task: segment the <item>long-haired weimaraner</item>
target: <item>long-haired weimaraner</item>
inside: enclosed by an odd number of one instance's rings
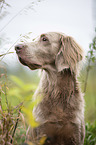
[[[36,119],[40,124],[40,126],[34,129],[30,128],[27,135],[27,140],[31,141],[36,145],[37,145],[40,139],[44,136],[46,136],[46,139],[44,145],[83,145],[84,141],[84,131],[85,133],[84,124],[84,101],[83,96],[80,89],[79,84],[77,80],[77,73],[79,69],[78,67],[83,57],[83,52],[81,48],[72,37],[66,35],[62,33],[51,32],[43,34],[38,38],[38,39],[32,42],[28,43],[19,44],[15,46],[16,52],[20,61],[22,64],[27,66],[32,70],[38,69],[42,69],[42,76],[40,82],[40,84],[35,94],[36,97],[44,96],[42,100],[34,110],[34,114],[36,118]]]

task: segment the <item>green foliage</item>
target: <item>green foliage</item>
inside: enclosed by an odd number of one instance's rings
[[[15,130],[16,123],[18,119],[20,116],[16,115],[19,113],[19,109],[18,108],[16,109],[11,107],[9,104],[7,97],[7,89],[8,89],[5,83],[3,87],[3,85],[1,86],[2,88],[0,90],[0,144],[4,145],[7,144],[5,145],[9,144],[11,145],[12,143],[13,137],[13,133]]]
[[[11,76],[11,79],[15,82],[16,86],[15,87],[10,89],[8,92],[9,97],[10,97],[9,101],[12,107],[13,103],[15,105],[20,105],[21,108],[21,112],[22,110],[26,116],[27,120],[27,122],[33,127],[37,127],[38,125],[38,124],[35,120],[34,115],[32,113],[34,107],[40,102],[40,98],[38,98],[38,100],[33,97],[32,96],[34,92],[35,91],[37,86],[36,86],[32,84],[26,84],[21,80],[15,76]],[[15,102],[13,101],[12,103],[12,98],[13,96],[16,101],[17,99],[17,102]]]
[[[92,43],[89,44],[89,51],[88,51],[88,55],[86,56],[88,59],[91,59],[92,62],[94,62],[96,60],[96,58],[95,58],[95,52],[96,52],[96,36],[93,39]],[[95,33],[96,33],[96,30]],[[96,34],[95,35],[96,35]]]
[[[83,88],[84,88],[85,97],[86,105],[85,117],[90,120],[93,121],[94,119],[96,120],[96,35],[95,33],[95,37],[94,37],[92,42],[89,46],[89,50],[87,56],[86,55],[87,61],[86,74],[84,83],[85,83]],[[86,123],[85,128],[85,138],[84,145],[96,145],[96,121],[92,124],[90,123]],[[90,75],[89,73],[90,71]],[[96,30],[95,31],[96,33]]]
[[[34,116],[32,113],[33,108],[40,102],[40,99],[38,99],[38,100],[32,97],[33,94],[35,89],[36,89],[36,85],[28,84],[26,84],[21,80],[15,76],[11,76],[11,80],[14,82],[12,87],[9,89],[7,86],[6,81],[1,81],[0,90],[0,144],[13,144],[14,142],[14,145],[16,144],[20,144],[24,142],[25,140],[26,133],[27,127],[27,125],[24,118],[26,118],[23,116],[26,116],[27,120],[26,120],[29,125],[33,127],[37,127],[39,125],[35,120]],[[6,75],[0,75],[3,77]],[[21,138],[22,135],[22,140]],[[23,121],[23,125],[22,123]]]
[[[92,43],[89,44],[89,50],[86,57],[87,61],[86,74],[84,88],[84,94],[86,92],[87,84],[90,70],[92,69],[94,65],[93,64],[95,63],[96,59],[96,35],[95,33],[95,37],[93,39]],[[95,32],[96,33],[96,29]]]
[[[15,84],[14,83],[13,88],[11,87],[8,92],[8,87],[7,89],[6,85],[2,85],[2,92],[0,98],[0,135],[0,144],[7,143],[7,145],[11,141],[14,129],[14,128],[16,125],[17,119],[19,118],[18,126],[16,129],[15,134],[13,140],[14,145],[20,144],[24,142],[25,141],[26,127],[23,127],[26,126],[24,116],[22,113],[22,112],[23,111],[25,115],[28,116],[25,118],[28,118],[27,122],[33,127],[35,127],[39,124],[35,122],[34,117],[32,114],[32,109],[33,111],[34,106],[38,104],[40,100],[34,100],[34,98],[32,102],[32,93],[33,95],[35,88],[36,90],[36,86],[31,84],[26,84],[21,80],[18,78],[14,76],[11,76],[11,78]],[[87,123],[85,127],[86,134],[85,135],[85,140],[84,145],[95,145],[96,143],[96,122],[92,124],[88,123]],[[46,140],[46,137],[42,137],[40,140],[39,145],[43,145],[45,140]],[[32,143],[28,142],[29,145],[35,145]],[[5,106],[4,104],[6,104],[6,107],[3,106]],[[21,109],[22,111],[21,111],[18,110]],[[21,138],[22,135],[22,140]],[[4,98],[5,96],[5,100]],[[23,121],[23,125],[22,124]],[[6,133],[6,137],[5,135]],[[2,102],[3,100],[3,103]]]
[[[85,132],[86,130],[85,134],[86,133],[85,136],[85,138],[84,145],[96,145],[96,120],[93,124],[89,123],[86,123],[85,128]]]

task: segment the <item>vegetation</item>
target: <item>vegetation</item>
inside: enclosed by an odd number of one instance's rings
[[[32,113],[33,108],[41,101],[41,97],[39,100],[36,100],[32,97],[35,90],[37,86],[38,81],[36,73],[30,76],[25,73],[24,69],[20,68],[19,68],[18,72],[15,73],[15,76],[11,76],[11,78],[9,78],[9,74],[5,67],[0,64],[0,145],[20,145],[25,142],[26,131],[28,127],[29,124],[33,127],[35,127],[39,125],[35,120],[34,116]],[[84,145],[96,145],[96,36],[95,36],[92,42],[89,46],[89,50],[87,55],[86,58],[86,63],[84,66],[80,76],[79,79],[81,83],[82,88],[82,92],[86,93],[84,94],[85,99],[85,123],[86,121],[85,130],[85,140]],[[6,3],[5,0],[1,0],[0,4],[1,8],[0,7],[0,12],[2,12],[2,9],[5,8],[5,10],[0,17],[0,19],[1,19],[7,15],[6,7],[11,7],[10,4]],[[0,31],[2,31],[19,13],[24,10],[30,6],[30,3],[27,7],[23,9],[12,18]],[[0,61],[8,54],[12,52],[8,52],[11,48],[10,47],[6,53],[0,54]],[[39,141],[39,145],[43,144],[46,138],[44,137]],[[3,46],[3,39],[0,39],[0,47],[2,44]],[[27,35],[22,38],[26,39],[28,37]],[[33,6],[33,3],[31,3],[31,6]],[[4,37],[0,35],[0,38]],[[30,143],[28,144],[32,145],[34,144]],[[33,9],[33,7],[30,8]],[[34,80],[35,77],[35,82]],[[24,119],[27,118],[26,120]]]
[[[96,145],[96,120],[93,124],[89,123],[86,123],[85,128],[86,131],[85,134],[86,132],[85,136],[85,140],[84,145]]]
[[[33,127],[35,127],[39,125],[35,120],[35,119],[32,113],[33,108],[40,102],[41,98],[38,100],[34,99],[32,96],[38,84],[34,84],[34,78],[33,80],[33,84],[27,82],[26,84],[26,78],[24,82],[19,78],[15,76],[7,77],[10,75],[7,75],[6,68],[0,66],[0,144],[5,145],[11,144],[18,145],[22,144],[25,140],[26,132],[27,129],[29,124]],[[82,84],[82,89],[85,93],[86,108],[85,117],[86,121],[85,130],[86,128],[85,140],[84,145],[95,145],[96,143],[96,114],[96,96],[96,91],[95,89],[96,85],[95,76],[96,72],[95,61],[95,56],[96,42],[96,38],[94,38],[93,41],[90,46],[90,49],[86,58],[87,58],[87,63],[85,67],[81,73],[82,74],[79,79],[81,80]],[[42,140],[40,140],[39,144],[43,144],[45,138],[42,138]],[[1,57],[3,56],[5,55],[1,55]],[[27,118],[26,120],[24,119]]]

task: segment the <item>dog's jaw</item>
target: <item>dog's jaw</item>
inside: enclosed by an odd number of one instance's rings
[[[31,62],[31,63],[26,60],[24,60],[20,57],[18,57],[21,64],[22,64],[29,67],[31,70],[39,69],[42,68],[42,65],[36,64]]]

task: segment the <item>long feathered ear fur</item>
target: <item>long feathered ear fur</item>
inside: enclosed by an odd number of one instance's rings
[[[72,72],[76,72],[77,66],[79,61],[81,61],[83,57],[83,51],[82,49],[76,42],[73,38],[69,36],[65,36],[61,35],[60,42],[60,48],[58,54],[56,56],[56,65],[58,72],[62,71],[64,69],[68,69],[69,67]]]

